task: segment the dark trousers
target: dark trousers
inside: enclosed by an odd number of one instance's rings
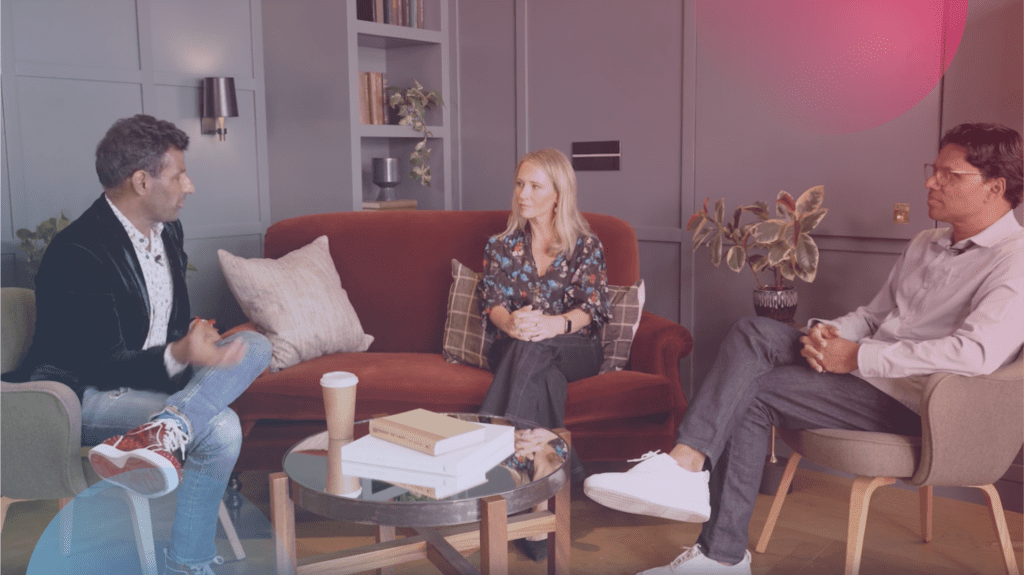
[[[677,441],[705,454],[711,471],[710,487],[711,517],[704,525],[698,541],[709,558],[730,563],[742,560],[748,545],[748,529],[769,447],[771,425],[783,429],[831,428],[919,435],[921,430],[920,417],[910,409],[863,380],[848,374],[819,373],[811,369],[800,354],[800,331],[770,319],[750,317],[739,320],[730,329],[707,376],[687,408],[678,430]]]
[[[494,372],[494,378],[480,409],[481,413],[512,417],[534,425],[551,429],[563,427],[568,383],[598,374],[603,358],[603,351],[599,339],[575,334],[567,334],[537,342],[528,342],[512,338],[504,338],[496,340],[489,353],[489,360]],[[585,473],[574,450],[572,456],[572,472],[575,480]]]

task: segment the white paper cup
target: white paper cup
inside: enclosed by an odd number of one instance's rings
[[[353,498],[358,498],[362,491],[359,477],[343,474],[343,464],[341,456],[341,448],[352,440],[330,440],[328,450],[328,466],[325,490],[329,494]]]
[[[321,384],[324,398],[329,440],[351,440],[353,436],[354,414],[358,377],[351,373],[338,371],[325,373],[321,378]]]

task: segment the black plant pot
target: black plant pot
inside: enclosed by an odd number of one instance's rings
[[[780,290],[768,288],[764,289],[757,288],[753,292],[753,299],[755,312],[758,316],[770,318],[793,326],[798,300],[796,287],[788,286]]]

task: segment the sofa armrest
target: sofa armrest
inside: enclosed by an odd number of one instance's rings
[[[693,345],[693,339],[686,328],[674,322],[648,312],[644,311],[633,340],[630,356],[630,370],[653,374],[664,375],[679,382],[679,360],[689,355]]]
[[[631,348],[629,370],[663,376],[670,382],[674,408],[674,423],[677,425],[687,404],[680,381],[679,361],[690,354],[693,346],[692,336],[686,328],[674,322],[651,313],[643,311]]]
[[[989,375],[971,377],[944,373],[933,374],[926,381],[922,397],[922,450],[920,464],[910,483],[914,485],[985,485],[993,483],[1004,474],[1024,442],[1024,416],[1020,407],[1024,402],[1024,359],[1019,359]]]
[[[3,440],[0,444],[2,452],[2,495],[16,499],[53,499],[74,497],[87,487],[81,456],[81,409],[78,397],[63,383],[52,381],[34,381],[23,383],[2,383],[1,416]]]

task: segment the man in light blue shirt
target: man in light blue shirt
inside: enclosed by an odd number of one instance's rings
[[[749,575],[748,529],[768,448],[770,428],[795,429],[832,428],[919,435],[922,426],[918,411],[923,380],[933,372],[951,372],[968,376],[988,374],[1018,358],[1024,343],[1024,232],[1011,211],[1021,203],[1024,187],[1021,134],[1007,127],[990,124],[962,124],[944,134],[936,160],[925,167],[929,217],[952,227],[923,231],[908,244],[879,294],[867,305],[833,321],[811,320],[807,334],[766,318],[744,318],[731,327],[708,374],[683,416],[671,454],[651,453],[628,472],[595,475],[588,478],[583,489],[595,501],[623,511],[705,523],[696,545],[687,549],[669,565],[642,572],[649,575],[728,573]]]

